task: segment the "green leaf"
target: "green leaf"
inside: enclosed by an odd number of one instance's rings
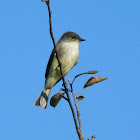
[[[77,102],[79,102],[85,98],[86,97],[80,96],[75,98],[79,101]]]
[[[56,94],[51,98],[50,103],[51,106],[56,107],[59,102],[60,101],[62,97],[62,93],[58,93]]]

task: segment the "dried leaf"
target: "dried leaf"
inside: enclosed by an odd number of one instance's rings
[[[91,77],[86,83],[84,86],[84,88],[88,87],[94,84],[102,81],[108,79],[104,77]]]
[[[87,74],[95,74],[99,72],[95,70],[86,72],[76,75],[73,81],[72,80],[72,84],[76,78],[82,75]]]
[[[82,75],[85,74],[94,74],[98,72],[99,71],[93,70],[95,71],[90,71],[79,74],[74,77],[77,78],[77,77]]]
[[[62,97],[62,93],[58,93],[56,94],[51,98],[50,103],[51,106],[56,107],[59,102],[60,101]]]
[[[79,101],[77,102],[79,102],[85,98],[86,97],[80,96],[75,98]]]
[[[48,2],[50,0],[40,0],[43,2]]]
[[[94,134],[91,138],[91,140],[95,140],[96,136],[95,138]]]
[[[100,71],[93,70],[95,71],[88,71],[87,74],[95,74],[99,72]]]

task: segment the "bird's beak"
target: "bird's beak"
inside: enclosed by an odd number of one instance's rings
[[[80,41],[86,41],[86,40],[81,38]]]

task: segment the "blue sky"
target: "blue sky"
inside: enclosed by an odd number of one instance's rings
[[[51,0],[51,4],[54,35],[57,42],[63,33],[67,31],[74,31],[87,41],[80,44],[80,56],[79,63],[74,68],[66,77],[72,79],[77,74],[91,70],[97,70],[101,72],[95,75],[100,76],[108,77],[109,79],[85,89],[81,95],[85,96],[84,100],[80,102],[79,106],[81,113],[82,126],[85,139],[89,138],[94,134],[97,140],[136,140],[140,139],[139,130],[140,132],[140,86],[139,82],[140,76],[140,28],[140,1],[136,0],[97,0],[99,1],[91,0],[82,1],[80,0],[73,0],[69,1],[63,0]],[[52,42],[49,34],[48,13],[45,3],[35,0],[25,1],[13,0],[0,1],[0,68],[0,91],[1,95],[0,108],[0,139],[5,140],[36,140],[40,139],[53,140],[74,140],[78,139],[75,128],[71,112],[67,102],[63,99],[54,110],[49,104],[45,111],[40,108],[35,107],[33,103],[40,94],[44,85],[44,78],[46,66],[51,52],[53,48]],[[75,82],[74,88],[75,94],[81,89],[90,76],[86,75],[78,78]],[[59,82],[52,90],[51,96],[58,92],[63,82]]]

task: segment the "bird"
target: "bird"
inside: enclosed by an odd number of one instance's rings
[[[80,42],[85,41],[85,39],[82,39],[78,34],[74,32],[69,31],[65,33],[64,33],[56,45],[56,49],[58,56],[59,59],[62,65],[62,71],[64,75],[65,77],[69,71],[76,65],[79,59],[79,46]],[[34,104],[36,106],[40,106],[43,108],[41,109],[46,109],[49,97],[52,89],[62,78],[61,72],[60,71],[60,67],[58,61],[56,57],[55,49],[54,48],[50,56],[47,66],[45,76],[45,85],[43,90],[41,94],[37,99]]]

